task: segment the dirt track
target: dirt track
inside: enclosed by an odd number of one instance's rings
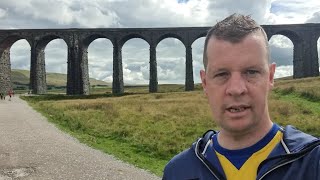
[[[17,97],[13,97],[12,101],[8,101],[8,96],[5,101],[0,100],[0,180],[23,179],[37,179],[46,180],[50,179],[78,180],[83,179],[87,180],[100,179],[120,180],[127,179],[135,179],[139,180],[148,179],[161,179],[147,172],[117,160],[113,157],[100,152],[80,143],[72,137],[62,132],[49,122],[42,116],[27,105],[28,104]]]

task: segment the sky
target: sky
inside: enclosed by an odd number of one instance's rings
[[[240,13],[251,16],[260,24],[285,24],[320,23],[320,0],[245,0],[239,1],[227,0],[128,0],[25,0],[0,0],[0,29],[30,29],[53,28],[95,28],[158,27],[191,27],[212,26],[217,22],[234,13]],[[185,48],[179,40],[172,38],[166,38],[157,45],[157,60],[158,80],[160,84],[169,83],[185,84]],[[149,80],[149,45],[141,39],[131,39],[124,44],[122,52],[124,84],[147,84]],[[106,81],[112,83],[112,45],[109,40],[100,38],[92,42],[88,48],[89,72],[90,77]],[[272,61],[277,64],[275,78],[293,75],[293,44],[289,39],[280,35],[272,37],[269,41]],[[55,72],[67,74],[67,45],[63,40],[57,39],[50,42],[45,49],[46,72]],[[30,70],[30,47],[26,40],[19,40],[10,48],[11,69],[23,69]],[[204,38],[200,38],[192,44],[193,54],[194,83],[200,83],[199,70],[203,69],[202,57]],[[318,54],[320,45],[320,40],[318,40]]]

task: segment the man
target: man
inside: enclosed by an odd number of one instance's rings
[[[167,180],[176,179],[218,179],[239,180],[262,179],[266,180],[283,179],[297,179],[320,180],[320,140],[312,136],[295,129],[291,126],[281,127],[271,121],[268,109],[268,94],[272,88],[274,83],[275,64],[269,64],[269,56],[268,39],[263,28],[248,16],[233,14],[215,25],[208,33],[205,41],[203,61],[205,69],[200,72],[203,88],[209,102],[214,119],[220,128],[220,132],[209,131],[188,149],[173,158],[165,167],[163,179]]]

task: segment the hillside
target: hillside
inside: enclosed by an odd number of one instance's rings
[[[29,83],[30,71],[26,70],[21,70],[13,69],[11,75],[12,82],[14,86],[14,88],[23,89],[23,87],[28,87],[29,85]],[[47,81],[47,86],[50,87],[65,87],[67,82],[67,74],[53,73],[47,73],[46,79]],[[111,83],[108,83],[103,81],[90,78],[90,85],[92,86],[94,85],[111,86]]]

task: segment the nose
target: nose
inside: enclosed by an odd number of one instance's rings
[[[241,73],[237,73],[235,74],[231,74],[231,75],[228,81],[226,90],[226,94],[230,96],[239,96],[243,95],[247,93],[247,89],[246,82],[247,82],[241,75]]]

